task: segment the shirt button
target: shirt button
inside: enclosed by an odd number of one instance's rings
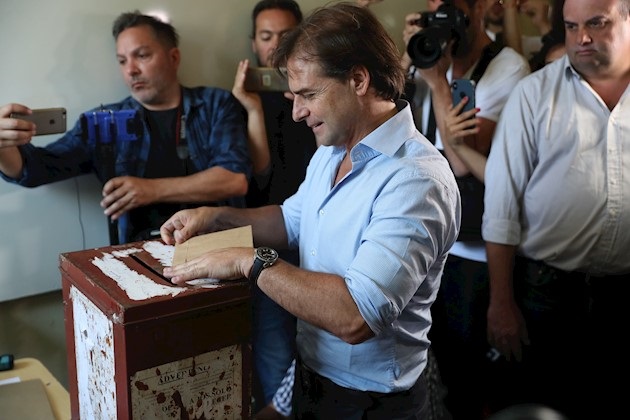
[[[320,209],[319,214],[323,216],[324,214],[324,210],[322,209]]]
[[[311,255],[314,256],[316,255],[316,250],[314,249],[311,250]]]

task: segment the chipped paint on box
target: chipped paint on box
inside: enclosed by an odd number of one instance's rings
[[[143,249],[153,256],[152,257],[160,262],[162,266],[167,267],[173,266],[172,265],[175,247],[171,245],[167,245],[161,242],[157,241],[148,241],[143,244]]]
[[[242,353],[240,345],[233,345],[224,348],[137,372],[130,379],[133,418],[143,419],[147,418],[204,419],[239,419],[242,412]]]
[[[126,258],[131,254],[141,250],[132,248],[123,251],[116,251],[112,253],[103,253],[103,258],[93,258],[92,263],[97,267],[107,276],[116,282],[121,289],[125,292],[130,299],[135,300],[144,300],[158,296],[165,296],[169,295],[173,297],[186,290],[186,287],[168,286],[157,283],[146,276],[135,271],[128,267],[121,259]]]
[[[74,325],[74,335],[78,396],[80,419],[116,419],[116,401],[114,347],[113,325],[103,313],[85,296],[75,287],[71,287],[70,294],[72,302]]]

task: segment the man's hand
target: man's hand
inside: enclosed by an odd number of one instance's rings
[[[522,344],[530,345],[525,321],[520,310],[515,302],[512,298],[511,300],[499,303],[491,301],[487,313],[487,337],[489,344],[495,348],[509,361],[513,358],[517,361],[522,361]]]
[[[9,117],[13,113],[31,114],[32,112],[29,108],[23,105],[10,103],[0,107],[0,148],[18,146],[28,143],[35,134],[36,130],[35,124],[29,121]]]
[[[403,39],[405,47],[404,52],[401,58],[401,64],[403,68],[407,69],[411,66],[412,62],[411,58],[407,52],[407,48],[409,41],[413,35],[419,32],[422,28],[417,25],[416,23],[421,16],[421,14],[416,12],[408,14],[405,18],[405,26],[403,30]]]
[[[103,198],[100,204],[105,210],[105,214],[115,220],[129,210],[156,202],[155,195],[155,189],[152,183],[154,180],[128,176],[111,178],[104,186],[102,192]]]
[[[246,248],[237,247],[233,248],[226,248],[213,250],[185,263],[172,267],[165,267],[162,274],[176,284],[182,284],[191,280],[209,278],[223,280],[237,280],[247,278],[251,270],[254,260],[254,252],[253,248]]]
[[[244,85],[248,68],[249,68],[249,60],[243,60],[239,62],[235,76],[234,83],[232,90],[232,93],[245,109],[249,113],[253,111],[257,111],[262,112],[262,102],[259,94],[255,92],[250,92],[245,90]]]
[[[199,234],[210,230],[215,219],[215,213],[218,208],[206,207],[197,207],[199,208],[182,210],[176,213],[172,216],[161,226],[160,230],[161,238],[165,243],[170,245],[183,243],[188,239]]]

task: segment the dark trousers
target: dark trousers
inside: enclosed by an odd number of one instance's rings
[[[406,391],[388,394],[353,390],[339,386],[330,380],[318,374],[299,361],[296,365],[296,373],[293,397],[293,408],[296,419],[317,419],[330,420],[334,419],[355,420],[380,420],[411,419],[424,420],[428,418],[427,389],[425,380],[422,374],[414,386]]]
[[[628,354],[623,347],[630,319],[627,308],[630,295],[630,275],[598,277],[589,276],[582,273],[561,271],[539,262],[517,257],[514,272],[514,290],[517,301],[525,319],[531,344],[524,347],[522,363],[501,361],[498,365],[495,394],[503,397],[504,405],[526,402],[545,404],[565,414],[571,419],[585,419],[612,418],[627,411]],[[618,387],[612,384],[619,381],[625,385]]]
[[[490,385],[493,381],[491,361],[486,356],[489,349],[486,330],[486,316],[489,299],[489,282],[487,264],[450,255],[445,265],[438,295],[431,309],[433,323],[429,336],[442,381],[447,389],[444,403],[454,420],[480,420],[486,416],[491,392]]]

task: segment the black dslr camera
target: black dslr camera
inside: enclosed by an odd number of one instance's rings
[[[414,23],[423,29],[411,37],[407,46],[407,51],[414,65],[419,68],[429,68],[435,65],[442,55],[449,42],[454,39],[453,51],[456,51],[459,45],[466,45],[466,30],[469,24],[468,16],[461,10],[456,7],[449,1],[444,1],[435,12],[421,12],[421,18]]]

